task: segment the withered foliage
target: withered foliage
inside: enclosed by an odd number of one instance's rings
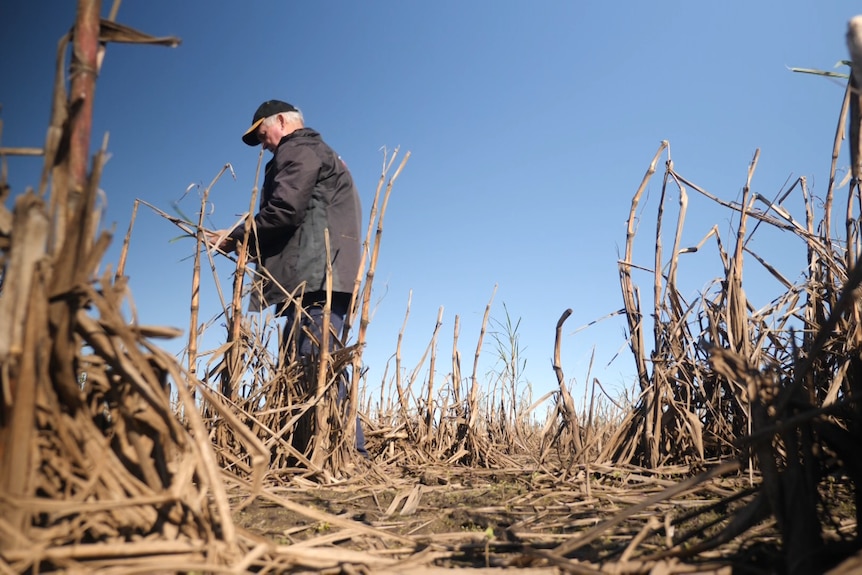
[[[759,156],[754,156],[740,202],[726,202],[682,177],[663,142],[633,198],[620,276],[640,395],[614,408],[591,388],[588,405],[578,406],[560,362],[561,331],[569,309],[559,319],[553,369],[559,387],[536,402],[522,388],[516,325],[502,335],[504,366],[488,384],[477,373],[492,309],[489,301],[468,375],[463,374],[457,315],[450,357],[437,357],[442,308],[425,356],[410,372],[401,363],[401,331],[391,380],[384,376],[378,400],[363,388],[362,351],[370,318],[371,291],[390,192],[409,155],[391,173],[397,153],[386,157],[370,216],[352,310],[335,348],[306,363],[272,351],[286,327],[263,315],[258,326],[241,312],[245,279],[254,272],[239,249],[234,285],[222,312],[227,328],[223,347],[198,354],[201,256],[219,257],[203,243],[203,227],[165,216],[197,239],[186,368],[152,341],[177,332],[127,321],[122,308],[131,302],[123,272],[131,227],[116,272],[97,272],[111,236],[100,232],[95,198],[107,145],[88,163],[90,117],[100,53],[112,41],[175,45],[177,40],[147,36],[99,16],[99,2],[81,0],[74,34],[60,43],[53,111],[44,149],[0,148],[0,426],[0,572],[232,572],[433,573],[439,567],[517,567],[535,573],[725,572],[751,561],[783,573],[852,572],[860,544],[858,525],[862,469],[855,454],[860,428],[859,230],[853,210],[861,198],[858,179],[850,180],[841,233],[832,229],[837,163],[845,123],[859,128],[858,99],[852,79],[839,118],[830,183],[821,209],[802,178],[778,199],[767,200],[749,189]],[[680,246],[689,189],[736,215],[735,236],[726,250],[716,227],[696,249]],[[807,250],[803,280],[794,284],[747,245],[759,225],[802,239]],[[724,274],[712,289],[687,302],[677,285],[682,256],[698,250],[713,237]],[[633,253],[639,203],[665,152],[653,265],[636,266]],[[236,516],[263,503],[335,531],[294,540],[305,527],[283,530],[276,540],[239,527]],[[21,193],[7,211],[6,156],[42,154],[46,162],[38,191]],[[786,289],[772,306],[754,310],[743,289],[743,257],[753,258]],[[358,516],[320,510],[303,499],[324,489],[327,496],[374,501]],[[679,217],[667,262],[661,240],[665,205],[673,190],[679,195]],[[645,315],[632,271],[652,267],[652,311]],[[423,532],[423,526],[461,513],[460,532]],[[801,195],[805,216],[798,222],[781,203],[794,191]],[[359,457],[353,447],[357,416],[365,431],[370,458]],[[493,505],[467,507],[467,498],[477,484]],[[69,41],[76,44],[69,78],[62,67]],[[66,82],[86,97],[69,102]],[[646,315],[654,318],[651,343],[645,337]]]
[[[600,457],[604,460],[656,467],[669,463],[702,462],[736,458],[747,465],[752,484],[758,471],[758,496],[737,515],[719,540],[736,536],[771,515],[782,534],[785,570],[797,573],[817,572],[847,551],[862,546],[857,527],[832,542],[823,533],[847,515],[848,498],[837,501],[822,497],[826,487],[836,481],[847,487],[857,524],[862,476],[853,446],[862,441],[859,424],[862,339],[859,291],[862,269],[859,265],[860,233],[854,208],[861,202],[858,174],[852,173],[844,202],[837,202],[837,162],[847,124],[852,138],[860,137],[859,93],[851,77],[840,112],[828,188],[824,199],[813,198],[803,177],[772,201],[750,190],[760,151],[752,159],[740,202],[725,202],[683,177],[674,167],[666,141],[661,144],[631,204],[625,255],[619,266],[631,346],[637,366],[640,398]],[[648,345],[639,292],[632,279],[637,207],[662,155],[668,151],[657,216],[653,290],[653,339]],[[696,248],[685,248],[679,243],[688,203],[688,190],[693,190],[736,215],[736,234],[726,251],[716,226]],[[747,245],[760,225],[800,239],[806,254],[802,280],[795,284]],[[676,281],[685,254],[696,252],[713,236],[724,272],[714,290],[700,294],[696,301],[686,301]],[[743,261],[749,256],[787,290],[765,308],[754,309],[743,288]],[[666,262],[661,237],[666,204],[674,190],[680,197],[673,244]],[[795,192],[801,196],[805,216],[800,222],[781,204]],[[843,207],[843,228],[836,234],[832,221],[835,203]],[[705,541],[686,552],[690,555],[711,544]],[[850,149],[858,156],[858,141]]]

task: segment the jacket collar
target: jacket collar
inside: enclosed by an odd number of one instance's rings
[[[313,129],[307,127],[303,127],[296,130],[285,136],[280,140],[279,145],[280,146],[289,140],[298,138],[307,137],[318,137],[321,135]]]

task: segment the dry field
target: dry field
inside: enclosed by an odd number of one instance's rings
[[[336,401],[336,383],[344,373],[359,374],[386,205],[410,154],[386,156],[370,217],[344,348],[306,364],[270,351],[280,328],[269,320],[256,323],[242,314],[243,279],[255,275],[240,249],[235,284],[225,291],[223,347],[201,355],[197,325],[211,325],[196,295],[189,301],[189,334],[184,365],[157,345],[160,338],[178,336],[173,330],[131,322],[121,311],[131,303],[124,268],[135,219],[124,237],[120,262],[102,265],[111,234],[100,232],[95,203],[105,148],[88,163],[90,128],[99,42],[173,43],[171,38],[156,39],[80,10],[73,60],[83,58],[71,90],[60,59],[50,127],[44,149],[0,148],[0,460],[0,573],[429,573],[459,569],[490,573],[513,567],[528,573],[854,573],[862,564],[859,528],[862,353],[859,248],[859,99],[850,80],[836,131],[831,180],[823,198],[813,198],[803,177],[770,200],[749,191],[759,155],[751,162],[740,202],[722,200],[676,171],[666,141],[661,143],[632,199],[624,254],[619,264],[622,301],[637,372],[634,398],[606,397],[595,379],[584,405],[577,405],[560,361],[560,334],[570,310],[559,317],[555,355],[556,390],[534,402],[521,386],[516,320],[508,323],[506,367],[493,383],[477,377],[491,304],[476,346],[465,361],[458,346],[441,358],[434,335],[428,345],[427,370],[397,369],[378,399],[363,394],[361,377],[350,377],[350,401]],[[671,200],[678,202],[670,248],[655,239],[655,261],[635,262],[636,222],[648,219],[638,206],[664,158],[654,237],[661,239]],[[767,228],[803,241],[805,265],[802,275],[786,276],[747,245],[752,235]],[[736,236],[723,239],[715,227],[697,247],[682,246],[680,236],[691,192],[712,201],[720,218],[733,218]],[[682,256],[713,246],[725,275],[694,301],[685,300],[677,285]],[[45,171],[35,190],[17,194],[9,211],[5,159],[20,154],[44,155]],[[768,307],[754,310],[743,289],[744,261],[767,271],[785,288]],[[222,257],[204,246],[202,221],[186,221],[149,206],[199,242],[192,270],[198,287],[207,258]],[[853,172],[845,197],[838,197],[837,161],[848,123]],[[357,413],[362,419],[371,458],[363,459],[352,449]],[[653,280],[648,311],[632,273],[637,268]],[[804,207],[799,218],[783,204],[788,198]],[[448,373],[443,381],[422,378],[421,373]],[[80,101],[68,101],[67,93],[87,95]]]

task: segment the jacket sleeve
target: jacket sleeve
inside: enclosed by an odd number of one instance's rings
[[[263,247],[273,239],[291,235],[304,219],[306,209],[311,199],[321,166],[319,158],[311,149],[303,146],[281,146],[277,151],[272,168],[275,172],[272,185],[273,189],[266,202],[261,205],[259,211],[254,217],[258,240]],[[232,236],[238,232],[238,238],[242,237],[243,229],[236,229]]]

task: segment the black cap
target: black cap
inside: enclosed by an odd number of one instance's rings
[[[256,146],[260,144],[259,140],[256,133],[257,128],[264,119],[273,115],[285,112],[294,112],[299,111],[293,105],[279,100],[268,100],[260,105],[254,114],[251,127],[242,135],[242,141],[250,146]]]

